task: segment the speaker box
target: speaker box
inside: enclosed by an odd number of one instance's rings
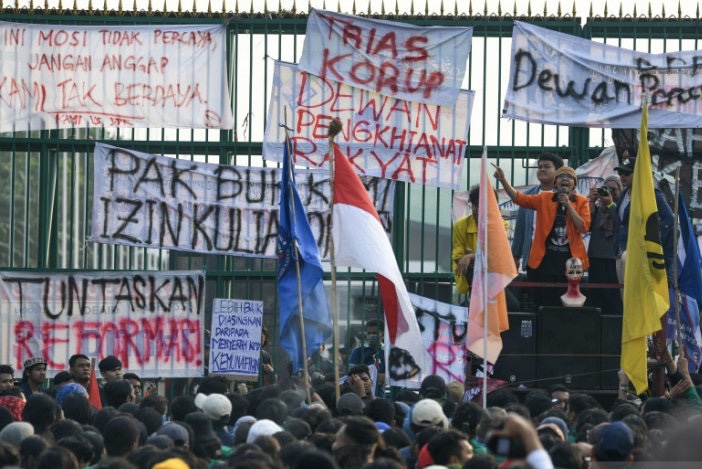
[[[617,389],[618,383],[618,377],[617,372],[620,367],[621,346],[622,324],[622,315],[601,315],[601,370],[601,389]]]
[[[598,389],[601,384],[600,376],[601,368],[600,352],[601,348],[601,327],[600,312],[598,308],[540,307],[537,320],[537,352],[536,371],[539,387],[546,387],[559,383],[573,388],[590,389]]]
[[[527,386],[533,386],[536,378],[536,317],[535,313],[519,312],[508,312],[509,330],[501,333],[503,348],[493,370],[493,377],[514,384],[523,384]]]

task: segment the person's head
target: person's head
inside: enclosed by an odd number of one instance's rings
[[[454,412],[451,422],[451,426],[456,429],[461,431],[466,434],[471,438],[475,437],[477,433],[477,428],[481,421],[485,415],[485,410],[479,405],[471,401],[460,403]]]
[[[473,448],[470,443],[467,435],[457,430],[450,430],[438,433],[431,438],[428,444],[428,450],[436,464],[445,466],[451,464],[464,464],[473,455]]]
[[[472,214],[475,217],[477,217],[479,212],[479,207],[480,185],[473,185],[469,190],[469,201]]]
[[[445,381],[441,376],[435,375],[428,375],[422,381],[419,393],[422,398],[427,399],[433,399],[443,401],[447,396],[447,387]]]
[[[364,365],[356,365],[351,368],[348,373],[349,380],[355,380],[360,379],[363,383],[365,392],[367,396],[371,395],[372,391],[372,382],[368,366]]]
[[[90,465],[93,458],[93,447],[89,440],[88,440],[81,435],[74,435],[65,437],[57,441],[57,445],[67,449],[75,455],[80,467],[85,467]]]
[[[366,322],[365,327],[365,333],[366,337],[371,336],[382,336],[384,332],[384,324],[382,320],[376,319],[371,319]]]
[[[14,369],[9,365],[0,365],[0,391],[14,387]]]
[[[375,422],[383,422],[392,426],[395,415],[395,410],[393,402],[386,399],[378,398],[369,402],[365,411],[366,416]]]
[[[19,447],[21,460],[20,467],[27,469],[36,469],[39,457],[48,446],[48,443],[45,438],[37,435],[33,435],[23,439]]]
[[[442,407],[437,401],[430,399],[422,399],[414,405],[411,411],[411,419],[410,424],[411,428],[415,434],[427,427],[437,427],[445,430],[448,429],[448,420],[443,411]]]
[[[129,372],[131,373],[124,373],[123,378],[124,379],[130,382],[134,390],[135,395],[136,399],[136,402],[140,402],[142,395],[142,380],[137,374]]]
[[[555,174],[554,185],[556,192],[562,192],[569,194],[573,192],[577,187],[577,177],[576,173],[574,169],[568,166],[564,166],[556,170]]]
[[[91,367],[90,360],[87,355],[81,354],[74,354],[69,359],[69,370],[75,382],[82,383],[86,383],[90,380],[91,372]]]
[[[139,408],[152,408],[158,412],[160,416],[165,416],[167,412],[168,408],[168,401],[165,396],[157,395],[151,395],[142,399],[139,403]]]
[[[62,406],[65,398],[70,395],[76,394],[88,397],[88,394],[85,387],[80,384],[76,383],[67,383],[59,388],[56,392],[56,396],[55,397],[58,404]]]
[[[634,448],[634,436],[632,430],[625,424],[621,422],[614,422],[605,426],[600,431],[595,442],[593,450],[593,454],[597,461],[603,462],[606,461],[627,461],[631,459],[631,452]]]
[[[78,469],[81,467],[77,459],[73,453],[67,449],[59,446],[53,446],[48,448],[40,455],[37,466],[37,469],[53,469],[57,468],[68,469]]]
[[[0,442],[7,443],[17,448],[18,448],[24,439],[34,434],[34,429],[32,425],[26,422],[13,422],[0,430]]]
[[[75,382],[74,381],[73,377],[69,371],[60,371],[54,376],[53,380],[53,384],[54,390],[58,389],[65,384],[71,383]]]
[[[581,280],[583,276],[583,263],[579,258],[573,257],[567,260],[565,266],[565,274],[567,279],[572,280]]]
[[[78,394],[71,394],[64,397],[61,406],[65,418],[73,420],[83,425],[92,423],[93,411],[86,396]]]
[[[551,187],[554,183],[555,175],[556,171],[564,165],[562,158],[552,153],[543,153],[538,157],[537,164],[537,178],[542,186]]]
[[[373,422],[366,417],[356,416],[345,420],[341,428],[337,432],[332,447],[332,451],[337,461],[342,468],[347,468],[365,464],[371,462],[374,452],[379,445],[384,445],[380,433]]]
[[[98,366],[102,377],[107,383],[123,379],[123,375],[122,362],[116,357],[112,355],[109,355],[99,362]]]
[[[195,399],[195,403],[212,421],[214,426],[218,428],[228,423],[231,412],[231,401],[226,396],[216,393],[207,395],[201,394],[196,395]]]
[[[157,412],[154,408],[150,407],[146,407],[138,409],[134,416],[137,420],[144,424],[149,435],[153,434],[159,429],[163,422],[162,415]]]
[[[613,174],[605,178],[603,185],[608,188],[613,197],[613,200],[615,203],[621,194],[623,188],[619,175]]]
[[[112,381],[105,384],[104,391],[105,398],[107,405],[118,408],[123,404],[128,402],[133,403],[135,399],[134,391],[131,384],[127,380],[121,379],[120,380]]]
[[[126,455],[138,446],[140,434],[140,430],[136,420],[128,416],[116,416],[108,421],[102,431],[102,435],[104,439],[106,452],[108,456],[115,457],[120,457]]]
[[[552,399],[554,409],[558,409],[564,412],[570,396],[570,392],[568,388],[564,385],[560,384],[556,384],[549,387],[548,391]]]
[[[288,407],[281,399],[275,398],[269,398],[262,401],[257,408],[255,417],[259,420],[264,419],[272,420],[279,425],[282,425],[288,415]],[[231,409],[231,402],[230,404],[230,411]]]
[[[360,396],[352,392],[347,392],[340,396],[336,406],[337,414],[339,416],[361,416],[364,412],[364,404]]]
[[[46,431],[54,422],[58,420],[61,414],[61,409],[55,400],[51,397],[45,394],[33,394],[28,400],[23,410],[23,421],[31,423],[34,427],[36,434],[40,434]]]
[[[22,382],[28,382],[36,386],[41,385],[46,379],[46,362],[43,357],[33,357],[26,360],[23,365],[23,375]]]
[[[634,158],[630,158],[623,161],[621,165],[614,168],[619,177],[622,186],[631,190],[633,181],[633,175],[635,167],[636,159]]]
[[[170,412],[173,420],[178,421],[184,421],[187,414],[194,412],[198,410],[195,404],[193,397],[189,396],[178,396],[171,401],[170,406]]]

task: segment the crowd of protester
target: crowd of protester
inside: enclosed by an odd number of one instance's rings
[[[199,383],[196,394],[164,397],[151,388],[142,395],[140,377],[122,372],[120,360],[110,356],[99,363],[103,382],[100,392],[101,410],[93,407],[85,385],[90,381],[90,365],[85,372],[85,356],[73,356],[69,371],[56,374],[50,388],[45,388],[46,363],[39,357],[26,360],[21,384],[14,381],[12,367],[0,365],[0,468],[116,468],[171,469],[194,468],[280,469],[437,469],[552,468],[585,469],[603,462],[702,461],[702,401],[698,394],[701,377],[688,372],[685,358],[675,361],[664,351],[662,355],[670,385],[667,396],[644,399],[630,395],[624,379],[617,402],[607,409],[590,394],[572,392],[563,385],[524,393],[505,386],[487,394],[485,409],[480,402],[466,401],[464,385],[434,375],[426,377],[418,390],[394,389],[377,396],[366,364],[350,368],[337,400],[335,384],[319,373],[313,373],[309,395],[296,374],[284,383],[245,387],[221,376],[208,376]]]

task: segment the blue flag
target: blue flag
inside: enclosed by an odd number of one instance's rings
[[[677,261],[678,265],[678,286],[680,293],[680,315],[682,346],[685,352],[691,372],[696,372],[702,363],[702,335],[700,331],[700,323],[699,308],[702,303],[702,261],[696,236],[685,206],[684,197],[680,193],[678,210],[680,235],[678,243]],[[674,291],[671,287],[671,309],[668,313],[667,326],[667,338],[672,339],[677,338]]]
[[[281,191],[277,248],[279,264],[278,271],[278,285],[280,320],[280,344],[292,359],[293,373],[303,368],[304,362],[298,302],[298,283],[294,240],[298,244],[300,273],[307,358],[317,351],[332,332],[332,324],[323,283],[323,272],[317,244],[312,232],[295,184],[295,178],[291,160],[286,143],[281,183]]]

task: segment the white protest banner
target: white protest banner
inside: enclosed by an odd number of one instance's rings
[[[212,314],[211,335],[208,373],[223,374],[231,374],[244,379],[257,379],[259,371],[261,350],[261,333],[263,322],[263,301],[228,299],[214,299]]]
[[[471,46],[473,28],[469,27],[429,26],[416,26],[398,22],[365,18],[322,10],[313,9],[308,17],[305,41],[299,65],[300,69],[323,79],[341,82],[354,87],[404,100],[451,107],[455,104],[464,78]]]
[[[45,359],[50,376],[67,369],[70,356],[78,352],[99,360],[108,355],[113,355],[120,359],[124,368],[143,377],[197,377],[203,375],[203,347],[205,280],[203,273],[194,271],[152,272],[111,272],[52,273],[0,272],[0,330],[4,331],[0,349],[0,363],[12,364],[21,376],[22,362],[31,357],[40,356]]]
[[[276,258],[281,169],[215,165],[142,153],[103,144],[96,143],[94,155],[94,186],[91,241],[151,248],[160,248],[201,253]],[[329,206],[330,194],[329,175],[327,170],[296,170],[298,190],[322,256],[326,258],[329,252],[331,217]],[[386,232],[391,233],[394,183],[376,178],[365,178],[364,183],[376,207]]]
[[[157,127],[231,129],[234,124],[226,77],[226,25],[165,25],[83,26],[16,23],[0,22],[0,132],[86,127]]]
[[[521,22],[515,21],[513,32],[510,78],[503,107],[503,117],[523,120],[527,122],[601,128],[639,128],[641,101],[645,92],[649,95],[649,128],[689,128],[702,126],[702,51],[667,52],[659,54],[639,52],[580,38]]]
[[[326,166],[328,157],[328,127],[332,119],[338,117],[344,126],[334,141],[349,158],[357,173],[395,180],[451,189],[458,189],[462,180],[462,172],[473,100],[473,92],[461,91],[453,108],[400,100],[328,80],[298,70],[295,64],[276,62],[263,148],[264,159],[281,161],[286,131],[278,125],[286,122],[290,129],[295,164],[314,167]]]
[[[466,307],[445,303],[410,293],[410,298],[415,310],[426,352],[424,362],[428,368],[420,373],[407,379],[404,375],[411,367],[412,360],[405,355],[393,355],[392,351],[388,352],[386,358],[386,376],[390,385],[414,388],[419,388],[424,377],[432,374],[440,376],[447,382],[454,381],[461,383],[465,381],[465,369],[469,352],[465,343],[467,328],[468,311]]]

